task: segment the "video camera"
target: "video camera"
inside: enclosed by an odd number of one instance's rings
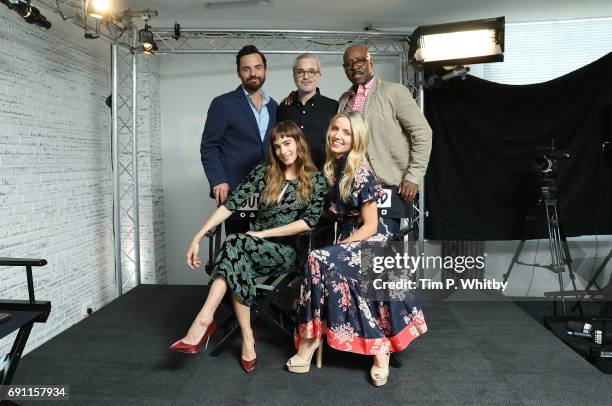
[[[570,158],[570,153],[566,151],[557,149],[555,148],[553,139],[550,146],[537,148],[537,153],[532,163],[534,171],[538,177],[538,185],[542,194],[545,199],[555,199],[557,190],[557,182],[556,182],[561,163]]]

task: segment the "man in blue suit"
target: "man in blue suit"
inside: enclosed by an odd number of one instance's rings
[[[211,195],[219,206],[224,203],[230,191],[236,187],[257,164],[264,162],[268,152],[269,136],[270,130],[276,123],[277,103],[262,90],[266,77],[267,64],[265,56],[254,45],[247,45],[240,50],[236,57],[237,72],[242,84],[235,90],[217,97],[210,104],[201,143],[201,158],[205,173],[211,186]],[[250,226],[247,221],[226,220],[225,225],[226,235],[239,232],[246,232]]]

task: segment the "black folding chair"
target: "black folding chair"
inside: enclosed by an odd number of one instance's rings
[[[265,276],[256,286],[256,296],[251,309],[251,323],[260,318],[275,331],[282,335],[292,339],[295,326],[294,321],[290,314],[291,309],[287,309],[283,303],[282,296],[287,290],[289,286],[302,272],[304,264],[311,249],[315,236],[323,230],[316,228],[294,237],[294,247],[297,252],[297,259],[295,264],[290,270],[277,272]],[[233,312],[231,313],[217,323],[221,335],[210,353],[211,356],[218,356],[234,338],[240,334],[239,326]],[[221,245],[221,239],[220,226],[206,233],[209,244],[209,258],[205,267],[206,272],[210,275],[212,271],[216,257]]]
[[[418,237],[417,210],[413,203],[407,203],[403,201],[397,193],[397,186],[384,186],[384,193],[379,199],[377,203],[378,213],[379,217],[399,220],[404,219],[408,219],[408,224],[398,230],[391,239],[393,241],[404,241],[407,234],[410,241],[415,241]]]
[[[378,211],[378,215],[383,218],[393,219],[399,221],[402,219],[408,219],[408,224],[399,228],[391,238],[391,241],[405,241],[405,237],[408,236],[408,240],[414,242],[418,237],[417,210],[413,204],[404,202],[398,195],[396,186],[384,186],[384,193],[377,203]],[[402,362],[397,354],[392,353],[390,359],[390,365],[397,368],[402,367]]]
[[[19,330],[15,338],[10,352],[7,356],[4,370],[0,370],[0,389],[11,384],[13,377],[21,358],[34,323],[46,323],[51,309],[51,303],[48,301],[39,301],[35,299],[33,280],[32,267],[45,266],[48,262],[44,259],[7,258],[3,257],[0,260],[0,266],[7,266],[11,267],[22,266],[26,268],[26,272],[28,292],[28,300],[0,300],[0,310],[3,320],[0,326],[0,339],[17,330]]]

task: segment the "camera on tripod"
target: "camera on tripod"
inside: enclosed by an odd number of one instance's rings
[[[569,152],[556,149],[553,138],[550,147],[537,147],[538,152],[531,163],[536,173],[540,195],[533,209],[527,217],[523,236],[514,254],[507,271],[503,276],[503,283],[507,281],[515,264],[535,266],[547,269],[556,274],[559,281],[559,292],[545,292],[545,296],[554,297],[556,307],[556,298],[560,296],[564,315],[567,315],[565,300],[566,296],[578,297],[574,273],[572,269],[572,262],[571,255],[565,234],[562,227],[557,205],[557,179],[561,163],[570,157]],[[547,265],[525,263],[519,259],[522,250],[529,235],[529,231],[535,222],[539,211],[543,206],[545,213],[551,259],[551,263]],[[568,271],[573,290],[566,292],[562,274]],[[580,301],[577,305],[582,316]]]
[[[544,199],[556,199],[557,185],[557,176],[562,162],[570,158],[570,153],[563,150],[555,149],[554,139],[549,147],[537,147],[537,154],[533,160],[533,168],[538,178],[538,184],[541,193]]]

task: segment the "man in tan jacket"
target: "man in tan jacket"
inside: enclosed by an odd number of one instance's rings
[[[408,202],[414,199],[427,168],[432,144],[432,131],[408,89],[401,84],[385,82],[375,77],[373,71],[373,61],[366,47],[359,45],[353,45],[346,50],[343,57],[343,66],[347,77],[354,85],[339,98],[339,111],[359,111],[363,113],[370,129],[368,152],[370,162],[378,178],[387,185],[398,185],[398,193],[404,201]]]

